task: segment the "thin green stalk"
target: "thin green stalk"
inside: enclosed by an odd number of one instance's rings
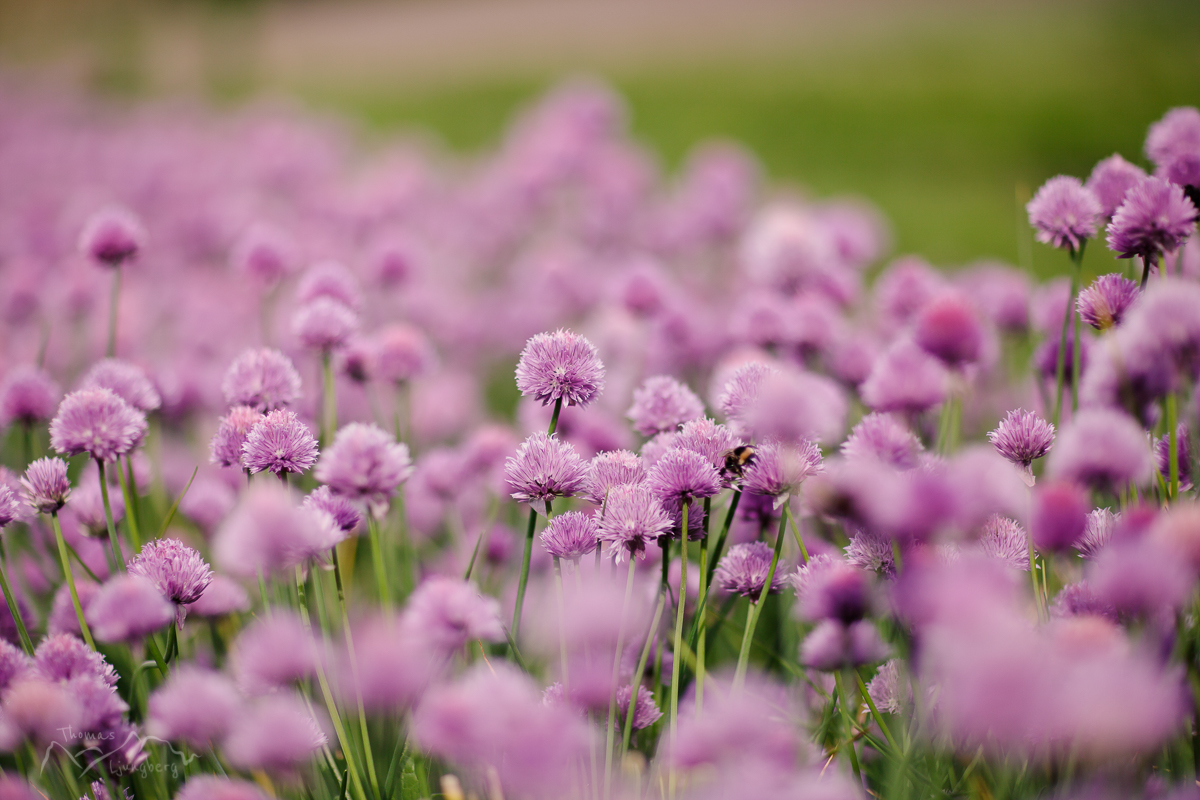
[[[136,502],[120,460],[114,464],[119,480],[125,505],[125,519],[133,550],[137,553],[141,551],[141,544],[136,511]],[[133,468],[130,463],[130,470]]]
[[[865,700],[872,715],[892,750],[898,752],[896,743],[892,736],[888,727],[870,695],[859,671],[855,668],[854,673],[860,693]]]
[[[71,595],[73,604],[83,637],[91,649],[95,651],[96,647],[89,628],[86,622],[71,569],[65,543],[58,518],[57,511],[51,513],[52,522],[61,562]],[[13,615],[19,620],[19,615]]]
[[[391,614],[393,609],[393,605],[390,582],[388,577],[385,559],[382,547],[379,526],[374,514],[368,511],[367,517],[368,531],[376,580],[380,601],[386,613]]]
[[[158,535],[158,538],[162,538],[170,524],[183,498],[187,493],[195,478],[198,472],[198,465],[194,470],[187,483],[181,492],[176,498],[168,510],[162,521]]]
[[[636,707],[636,700],[644,673],[650,650],[654,642],[665,604],[666,594],[660,590],[658,602],[639,659],[638,666],[634,673],[631,689],[631,701],[625,717],[621,751],[622,755],[628,752],[632,733],[632,724]]]
[[[606,745],[604,787],[603,793],[605,798],[610,797],[615,733],[616,699],[621,661],[624,642],[624,622],[632,596],[636,559],[631,552],[629,559],[626,586],[618,630],[617,645],[614,660],[608,718],[606,728]],[[636,707],[636,698],[631,696],[630,705],[631,713]]]
[[[110,312],[106,350],[107,358],[114,358],[116,351],[117,325],[122,275],[122,270],[119,265],[113,268],[113,276],[110,295]]]
[[[558,422],[562,407],[562,398],[558,397],[555,401],[551,419],[548,428],[547,435],[553,435],[556,431]]]
[[[1140,283],[1140,289],[1144,291],[1151,270],[1156,261],[1152,254],[1147,256],[1143,256],[1143,271]]]
[[[334,436],[337,428],[336,389],[331,354],[327,352],[322,352],[322,361],[323,388],[322,397],[322,447],[328,447]]]
[[[777,567],[783,541],[785,537],[787,521],[790,515],[789,504],[785,501],[782,506],[783,513],[781,517],[771,563],[761,592],[758,598],[752,603],[743,637],[734,679],[735,688],[744,684],[754,632],[763,606],[774,578]]]
[[[697,714],[702,709],[704,684],[706,668],[706,646],[707,630],[706,617],[707,589],[706,580],[709,536],[707,529],[701,542],[700,561],[700,579],[699,600],[694,616],[695,623],[699,628],[699,634],[696,646],[696,662],[695,697]],[[710,498],[705,498],[705,524],[707,528],[709,518]]]
[[[1169,441],[1168,455],[1169,459],[1169,495],[1171,499],[1177,498],[1179,494],[1180,473],[1179,468],[1179,445],[1177,433],[1177,398],[1175,392],[1170,392],[1166,398],[1166,411]]]
[[[789,514],[789,525],[801,553],[804,565],[808,563],[810,559],[808,552],[804,543],[795,517]]]
[[[125,570],[125,563],[117,537],[110,502],[106,478],[104,461],[96,458],[99,474],[99,480],[105,516],[107,532],[113,561],[110,565],[114,576]]]
[[[722,554],[724,545],[740,500],[742,492],[739,487],[733,491],[730,503],[708,566],[707,584],[711,585],[713,574]]]
[[[161,677],[166,678],[169,671],[166,661],[158,647],[153,634],[146,636],[144,640],[145,645],[156,665],[160,673]]]
[[[847,729],[847,738],[846,745],[848,749],[851,766],[856,779],[861,786],[862,778],[861,771],[854,745],[854,736],[853,711],[850,707],[849,698],[840,671],[834,673],[836,685],[838,692],[839,704]]]
[[[531,507],[525,538],[524,549],[512,622],[510,627],[512,638],[515,642],[519,634],[522,612],[528,577],[534,534],[536,528],[537,514],[536,510]]]
[[[8,608],[16,624],[23,647],[28,655],[32,656],[35,652],[14,594],[11,589],[6,575],[7,569],[4,558],[0,557],[0,588],[3,592]],[[65,557],[65,547],[61,553]],[[70,566],[65,564],[65,568]]]
[[[1038,612],[1039,618],[1045,620],[1045,614],[1044,605],[1037,577],[1036,560],[1034,547],[1031,537],[1028,543],[1028,553],[1031,578],[1035,602],[1035,606]]]
[[[678,701],[682,670],[682,636],[686,605],[688,550],[687,552],[689,503],[685,498],[682,503],[681,536],[681,572],[678,596],[673,647],[672,674],[670,693],[669,726],[671,744],[676,742],[678,718]],[[671,798],[675,797],[677,776],[673,766],[668,772],[668,794]],[[636,699],[631,697],[631,709]]]

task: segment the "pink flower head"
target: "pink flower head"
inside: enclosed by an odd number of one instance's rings
[[[312,467],[318,457],[318,445],[309,428],[299,420],[295,413],[286,409],[277,409],[267,413],[265,417],[252,427],[243,446],[242,464],[250,473],[269,471],[278,475],[284,473],[303,473]]]
[[[87,621],[96,639],[103,642],[132,642],[165,627],[176,619],[176,608],[159,590],[151,580],[136,574],[121,574],[104,584],[89,605],[86,616]]]
[[[958,367],[979,361],[984,341],[984,332],[979,313],[967,297],[955,291],[947,291],[935,297],[918,312],[915,322],[914,340],[925,350],[940,359],[950,367]]]
[[[722,558],[713,575],[714,586],[728,593],[735,593],[757,602],[764,588],[773,554],[772,548],[763,541],[733,545]],[[785,582],[784,571],[778,565],[768,593],[778,593]]]
[[[123,399],[133,408],[143,412],[148,412],[159,408],[163,403],[158,391],[142,369],[129,362],[113,358],[106,358],[93,365],[83,378],[81,388],[102,388],[109,389]]]
[[[66,455],[86,453],[98,461],[110,462],[128,453],[140,444],[149,427],[144,414],[131,406],[108,388],[80,389],[66,396],[60,405],[57,414],[50,424],[51,444],[57,452]]]
[[[264,419],[264,415],[256,409],[249,406],[238,405],[234,407],[221,419],[216,433],[210,443],[210,461],[223,466],[242,467],[243,448],[251,429]]]
[[[419,328],[403,323],[394,323],[384,328],[377,334],[375,351],[377,376],[381,379],[395,383],[403,383],[426,374],[435,365],[436,357],[433,346],[426,335]]]
[[[555,516],[541,535],[541,540],[546,549],[552,556],[576,562],[585,555],[594,552],[599,545],[599,523],[597,515],[571,511]]]
[[[149,579],[177,608],[177,621],[181,627],[189,604],[199,599],[211,581],[213,572],[197,551],[174,538],[163,538],[147,542],[139,553],[128,566],[128,572]]]
[[[646,469],[642,457],[628,450],[612,450],[597,454],[588,464],[585,493],[590,501],[597,504],[603,504],[610,490],[615,486],[637,484],[645,481]]]
[[[605,513],[600,522],[599,531],[600,540],[609,544],[609,550],[617,562],[644,552],[647,544],[671,532],[672,521],[662,504],[645,485],[619,485],[610,490],[605,506]]]
[[[298,259],[297,244],[286,234],[273,226],[263,223],[255,223],[240,236],[230,253],[230,262],[234,269],[267,284],[272,284],[295,271]]]
[[[286,406],[300,398],[301,380],[290,359],[277,350],[262,348],[246,350],[231,364],[222,381],[222,389],[226,402],[232,405],[246,405],[265,412]]]
[[[357,281],[351,272],[342,264],[332,261],[324,261],[316,264],[308,269],[301,279],[297,294],[298,302],[303,305],[312,303],[320,298],[326,298],[336,301],[355,313],[361,308],[362,300]]]
[[[876,361],[869,375],[860,388],[862,401],[874,411],[920,413],[941,403],[946,398],[948,374],[942,363],[916,345],[912,340],[903,338],[895,341]]]
[[[54,513],[64,505],[72,489],[68,479],[66,462],[59,458],[45,457],[31,463],[21,481],[28,503],[38,512],[46,514]]]
[[[318,463],[314,474],[318,480],[328,485],[335,493],[357,500],[365,500],[377,504],[385,504],[403,482],[411,476],[414,468],[406,445],[396,442],[393,437],[374,424],[352,423],[339,429],[332,444],[328,447]]]
[[[557,497],[573,496],[583,489],[587,475],[586,466],[572,445],[557,438],[538,431],[530,436],[522,443],[515,456],[509,457],[505,465],[505,476],[513,498],[519,501],[533,503],[537,508]]]
[[[329,297],[321,296],[299,307],[292,318],[293,332],[306,348],[326,353],[343,347],[358,330],[358,317],[354,311],[339,301]]]
[[[1110,219],[1123,202],[1127,191],[1145,179],[1146,173],[1139,167],[1130,163],[1117,154],[1101,161],[1095,166],[1086,184],[1086,188],[1090,190],[1100,203],[1103,217]]]
[[[1168,111],[1161,120],[1150,127],[1145,144],[1146,155],[1158,166],[1158,174],[1175,184],[1182,186],[1200,186],[1200,111],[1193,107],[1178,107]]]
[[[898,469],[907,470],[915,467],[924,448],[917,436],[895,417],[889,414],[871,413],[864,417],[853,429],[841,447],[841,454],[849,459],[873,458]]]
[[[9,371],[0,385],[0,428],[5,428],[14,423],[18,423],[28,426],[50,419],[53,415],[62,392],[45,371],[32,366],[17,366]]]
[[[84,255],[102,266],[117,267],[134,259],[145,246],[146,232],[138,218],[130,210],[117,206],[109,206],[98,211],[89,218],[80,235],[79,250]]]
[[[1029,469],[1033,461],[1046,455],[1054,444],[1055,427],[1041,418],[1034,412],[1017,409],[1008,412],[997,428],[988,433],[988,439],[1000,454],[1013,463]]]
[[[1060,175],[1048,180],[1028,203],[1026,207],[1031,225],[1036,229],[1038,241],[1057,247],[1078,251],[1086,240],[1096,235],[1099,228],[1102,209],[1099,201],[1078,179],[1070,176]]]
[[[1161,254],[1175,251],[1195,229],[1197,209],[1180,186],[1151,176],[1129,190],[1122,205],[1117,209],[1107,229],[1107,245],[1121,258],[1139,257],[1153,260]]]
[[[632,405],[626,415],[633,421],[635,430],[647,437],[663,432],[676,430],[681,424],[701,417],[704,411],[703,402],[688,387],[670,376],[661,375],[648,378],[634,393]]]
[[[540,333],[528,340],[520,356],[516,370],[516,383],[522,395],[533,397],[545,404],[562,399],[567,405],[587,406],[603,389],[605,369],[596,349],[587,339],[566,329],[560,329],[552,333]]]
[[[1080,291],[1076,303],[1076,308],[1082,320],[1097,330],[1102,331],[1120,324],[1126,311],[1139,296],[1138,284],[1118,273],[1113,273],[1100,276],[1092,284]]]

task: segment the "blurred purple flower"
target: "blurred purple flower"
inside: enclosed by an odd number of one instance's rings
[[[1118,208],[1107,228],[1107,244],[1121,258],[1139,256],[1144,259],[1155,260],[1160,254],[1175,251],[1195,229],[1197,209],[1179,186],[1151,176],[1129,190],[1122,205]]]
[[[231,405],[245,405],[264,412],[287,406],[299,398],[301,389],[301,380],[290,359],[277,350],[262,348],[246,350],[233,361],[224,376],[221,387],[226,402]]]
[[[344,264],[334,261],[323,261],[315,264],[306,271],[300,280],[297,292],[297,300],[302,305],[312,303],[320,299],[329,299],[340,303],[347,308],[356,312],[360,309],[362,302],[361,294],[354,276]]]
[[[873,624],[868,621],[859,621],[848,626],[832,619],[827,619],[816,626],[805,639],[800,647],[800,660],[802,664],[821,671],[836,671],[847,667],[852,668],[884,660],[888,654],[888,649],[878,634]]]
[[[499,613],[499,605],[495,599],[482,595],[474,584],[465,581],[442,577],[432,577],[424,581],[409,598],[402,621],[402,627],[407,633],[418,636],[446,658],[475,639],[492,642],[503,641],[505,636]]]
[[[234,269],[266,284],[272,284],[295,271],[299,257],[295,242],[281,230],[266,223],[254,223],[235,242],[230,255],[230,263]]]
[[[106,582],[99,590],[89,605],[86,616],[88,624],[97,640],[105,643],[133,642],[170,624],[176,617],[176,608],[159,590],[151,580],[134,574],[126,575],[122,574]]]
[[[222,674],[190,664],[181,664],[148,699],[146,726],[148,735],[171,741],[182,741],[199,751],[204,751],[214,746],[224,738],[244,705],[244,700],[231,681]]]
[[[332,444],[326,449],[314,472],[316,479],[326,484],[337,494],[378,505],[386,504],[401,484],[411,476],[414,468],[406,445],[396,442],[393,437],[374,424],[352,423],[339,429]]]
[[[293,774],[303,764],[315,756],[327,740],[320,724],[312,717],[304,700],[293,691],[261,697],[236,719],[222,745],[223,752],[232,766],[249,771],[258,770],[287,775]]]
[[[197,774],[187,779],[176,796],[176,800],[268,800],[268,796],[254,784],[243,780],[202,774]]]
[[[136,258],[145,245],[147,235],[139,219],[128,209],[118,206],[110,206],[101,209],[90,216],[81,232],[78,245],[81,253],[102,266],[117,267]]]
[[[428,372],[435,362],[434,350],[427,338],[418,328],[402,323],[394,323],[384,328],[377,334],[376,367],[378,377],[382,380],[398,383],[407,382]]]
[[[162,399],[158,391],[142,369],[134,364],[116,358],[106,358],[93,365],[85,375],[81,382],[81,389],[101,388],[108,389],[121,398],[133,408],[144,413],[157,409],[162,405]]]
[[[362,519],[362,514],[347,497],[333,493],[329,486],[320,486],[307,495],[302,504],[306,508],[310,508],[324,512],[330,515],[341,530],[350,533],[359,525]]]
[[[65,455],[87,454],[99,461],[111,462],[128,453],[140,444],[148,429],[148,424],[143,413],[135,409],[108,388],[80,389],[67,395],[60,405],[57,414],[50,424],[50,438],[52,447],[58,452]]]
[[[243,629],[234,644],[231,656],[233,672],[239,688],[244,692],[255,695],[268,693],[296,681],[315,675],[320,654],[312,633],[296,613],[289,610],[274,608],[269,615],[256,620]]]
[[[1191,488],[1192,484],[1190,448],[1188,429],[1185,424],[1181,423],[1176,427],[1176,459],[1181,492]],[[1159,473],[1165,481],[1170,482],[1170,445],[1169,436],[1165,434],[1153,440],[1153,449],[1155,465]]]
[[[889,414],[873,413],[867,415],[854,427],[841,447],[841,454],[849,459],[862,458],[873,458],[895,468],[905,470],[915,468],[924,449],[918,437],[898,419]]]
[[[966,296],[954,290],[949,290],[938,295],[920,309],[916,317],[914,327],[914,340],[922,349],[938,358],[951,368],[958,368],[978,361],[983,347],[984,331],[978,311]]]
[[[1053,552],[1063,551],[1079,542],[1086,530],[1087,516],[1091,509],[1091,503],[1087,492],[1077,484],[1051,481],[1042,483],[1034,490],[1030,530],[1034,543],[1039,550]]]
[[[1193,107],[1178,107],[1170,110],[1157,122],[1150,127],[1145,144],[1145,153],[1158,168],[1159,175],[1181,186],[1200,186],[1200,111]]]
[[[1098,199],[1075,177],[1060,175],[1047,180],[1026,206],[1031,225],[1036,229],[1038,241],[1056,247],[1079,251],[1086,240],[1096,235],[1103,210]]]
[[[264,414],[249,406],[238,405],[234,407],[221,419],[216,433],[210,442],[210,462],[224,466],[242,467],[243,448],[251,429],[264,419]]]
[[[731,421],[742,421],[755,402],[764,380],[777,371],[773,366],[757,361],[751,361],[735,369],[722,388],[717,400],[717,404],[723,414]]]
[[[1143,429],[1130,417],[1120,412],[1106,409],[1086,408],[1080,410],[1071,421],[1058,435],[1055,448],[1048,459],[1046,473],[1049,478],[1056,480],[1075,481],[1101,490],[1119,491],[1130,483],[1141,485],[1150,478],[1152,466],[1150,447]]]
[[[265,573],[288,570],[308,559],[322,554],[344,537],[331,516],[315,514],[301,507],[289,490],[276,483],[259,484],[253,486],[242,496],[234,510],[217,531],[213,541],[213,553],[216,563],[224,570],[241,577],[254,577],[260,569]]]
[[[734,545],[725,553],[713,574],[713,586],[729,593],[735,593],[757,602],[763,590],[773,555],[772,547],[762,542],[753,542]],[[785,582],[784,569],[778,566],[773,577],[769,593],[778,593]]]
[[[210,583],[199,599],[190,606],[190,612],[196,616],[212,618],[249,610],[250,604],[248,594],[242,586],[232,579],[224,575],[214,574]]]
[[[358,318],[354,311],[338,300],[325,296],[321,296],[302,305],[296,310],[292,318],[292,330],[304,347],[324,353],[343,347],[358,330],[359,324]]]
[[[658,433],[676,430],[683,423],[702,417],[704,410],[703,401],[685,385],[670,376],[658,375],[646,379],[639,388],[634,391],[633,402],[626,415],[632,420],[634,429],[644,436],[651,437]]]
[[[52,418],[61,396],[60,389],[46,372],[33,366],[19,365],[8,371],[0,388],[0,429],[15,423],[29,426]]]
[[[941,403],[946,398],[948,373],[940,361],[927,353],[910,339],[901,338],[896,340],[876,361],[869,375],[860,388],[861,399],[871,409],[882,412],[892,411],[918,414]]]
[[[753,458],[743,469],[743,490],[754,494],[779,498],[794,492],[806,478],[821,471],[822,466],[820,449],[810,441],[796,444],[768,441],[755,448]]]

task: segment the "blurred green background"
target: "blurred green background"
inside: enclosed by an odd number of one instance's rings
[[[868,0],[846,3],[710,0],[662,5],[658,17],[629,3],[589,3],[584,0],[430,0],[393,4],[379,2],[113,1],[27,3],[0,0],[0,64],[19,80],[65,81],[120,98],[189,95],[228,105],[269,92],[360,120],[367,139],[420,125],[456,150],[477,151],[496,143],[513,111],[567,74],[592,73],[611,83],[628,101],[633,132],[674,169],[696,143],[714,138],[736,139],[757,154],[771,180],[805,188],[816,195],[857,194],[877,203],[892,221],[896,252],[918,252],[948,267],[988,256],[1028,265],[1042,274],[1066,271],[1066,257],[1031,242],[1021,203],[1047,177],[1062,172],[1085,176],[1096,161],[1116,151],[1139,163],[1146,127],[1171,106],[1200,104],[1200,2],[1179,0],[1124,2],[963,3]],[[1088,272],[1106,271],[1113,265],[1099,251],[1089,255]]]

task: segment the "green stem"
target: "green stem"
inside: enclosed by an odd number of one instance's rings
[[[553,435],[556,431],[559,418],[562,407],[562,398],[560,397],[555,400],[552,416],[548,428],[547,435]]]
[[[158,535],[158,538],[162,538],[171,522],[178,508],[181,501],[190,488],[198,472],[199,467],[196,465],[189,480],[181,492],[176,498],[168,510],[162,521]]]
[[[681,524],[681,572],[678,596],[673,647],[672,674],[670,692],[669,729],[672,745],[676,741],[678,718],[678,701],[682,670],[682,636],[686,605],[688,550],[688,521],[689,503],[685,497],[681,504],[682,511]],[[676,792],[677,774],[673,766],[668,773],[668,796],[673,798]],[[634,698],[631,697],[631,710],[634,706]]]
[[[322,424],[323,434],[321,443],[323,448],[329,446],[333,439],[337,426],[336,395],[335,382],[331,354],[323,351],[322,358],[323,390],[322,395],[323,405]]]
[[[33,656],[34,649],[18,605],[16,598],[11,589],[6,574],[6,564],[0,563],[0,588],[3,592],[8,608],[16,624],[23,648],[29,656]],[[65,545],[59,535],[60,549],[60,555],[66,560]],[[69,569],[69,564],[64,564],[64,569]],[[56,512],[54,519],[57,520]],[[1,562],[7,559],[0,559]]]
[[[789,504],[785,501],[782,506],[783,512],[778,530],[771,563],[761,592],[751,606],[748,619],[744,633],[734,679],[735,688],[740,687],[744,684],[749,658],[750,651],[756,625],[766,598],[769,593],[778,564],[782,543],[785,537],[787,521],[790,515]]]
[[[865,700],[872,715],[892,750],[898,752],[896,743],[892,736],[888,727],[870,695],[859,671],[856,669],[854,672],[860,693]]]
[[[336,585],[342,620],[343,632],[348,650],[351,669],[356,687],[358,686],[358,665],[344,592],[344,581],[336,547],[333,547],[332,554]],[[369,783],[375,796],[379,797],[379,784],[370,741],[363,698],[360,689],[356,688],[357,710]]]
[[[166,678],[169,670],[165,660],[158,646],[153,634],[149,634],[144,639],[146,647],[155,663],[162,677]]]
[[[99,480],[105,516],[107,533],[113,561],[110,565],[113,576],[125,571],[125,562],[118,541],[112,514],[106,478],[104,461],[96,458],[99,474]]]
[[[703,706],[703,692],[706,668],[706,644],[707,634],[706,613],[707,591],[707,563],[709,538],[707,529],[701,542],[700,557],[700,578],[699,601],[694,615],[695,625],[699,627],[699,634],[696,646],[696,659],[695,698],[697,713]],[[710,502],[711,498],[705,498],[705,524],[707,528],[709,518]]]
[[[631,552],[629,559],[626,586],[618,631],[617,644],[614,660],[608,718],[606,729],[606,748],[604,786],[603,793],[605,798],[610,797],[615,732],[616,698],[618,690],[619,670],[624,642],[624,622],[632,596],[636,559]],[[630,713],[636,708],[636,698],[630,697]]]
[[[1144,291],[1151,270],[1155,262],[1153,255],[1143,256],[1143,271],[1140,284],[1140,289]]]
[[[839,704],[847,729],[847,738],[846,745],[848,749],[851,766],[857,782],[862,785],[862,778],[861,771],[854,745],[854,734],[853,711],[850,707],[849,696],[845,689],[845,685],[840,671],[834,673],[839,700]]]
[[[380,601],[386,613],[391,614],[393,606],[390,583],[388,578],[386,565],[380,537],[379,525],[373,513],[368,510],[367,521],[376,581],[378,589]]]
[[[132,546],[135,553],[140,552],[141,546],[136,510],[136,502],[120,460],[114,463],[119,480],[125,505],[125,518]],[[130,461],[130,471],[132,466]]]
[[[512,622],[510,627],[512,638],[515,642],[519,634],[522,612],[528,577],[534,534],[536,528],[537,514],[536,510],[531,507],[529,514],[529,519],[527,527],[517,592]]]
[[[110,312],[106,350],[107,357],[111,358],[115,356],[116,350],[117,326],[120,293],[121,287],[122,271],[120,266],[115,266],[113,270],[113,276],[110,295]]]
[[[800,550],[803,561],[806,565],[809,562],[810,558],[803,540],[796,520],[794,516],[789,514],[789,526],[792,531],[793,535]]]
[[[632,724],[636,707],[636,699],[641,687],[641,683],[651,648],[655,640],[659,624],[665,606],[666,594],[660,590],[658,602],[640,656],[637,668],[634,673],[631,691],[631,704],[625,716],[621,753],[628,752],[632,731]]]

